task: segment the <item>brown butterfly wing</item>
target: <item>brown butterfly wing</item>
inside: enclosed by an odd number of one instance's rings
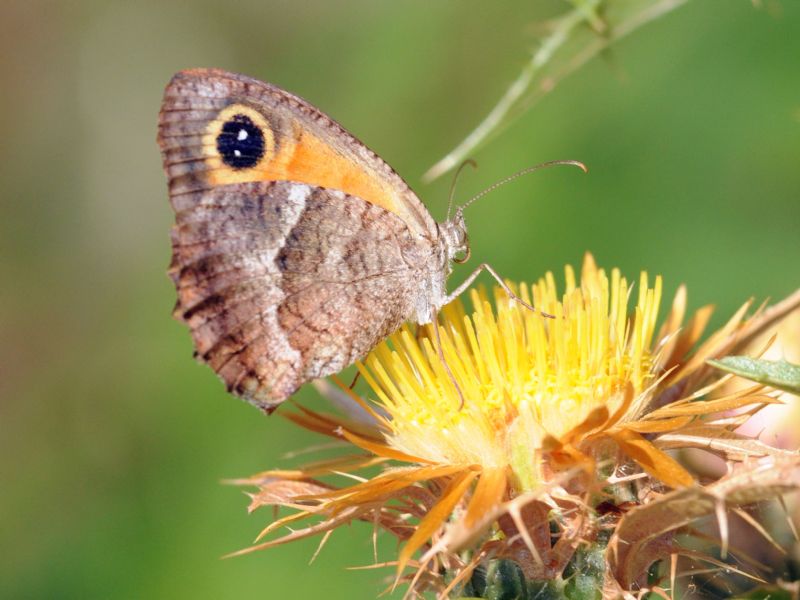
[[[402,219],[383,208],[344,193],[292,182],[254,182],[229,185],[172,196],[177,216],[173,234],[173,259],[170,271],[178,292],[176,316],[190,325],[198,357],[209,364],[225,382],[230,390],[266,410],[272,410],[307,380],[337,372],[359,358],[411,316],[416,298],[420,249]]]
[[[160,115],[158,139],[169,181],[170,199],[176,212],[171,273],[178,290],[177,316],[190,325],[198,357],[210,364],[232,390],[265,409],[273,408],[309,379],[336,372],[360,357],[412,315],[423,277],[418,271],[438,246],[438,227],[417,197],[388,165],[331,119],[300,98],[264,82],[220,70],[198,69],[178,73],[166,87]]]
[[[177,73],[165,90],[159,121],[159,140],[172,193],[227,184],[257,181],[293,181],[317,187],[340,190],[383,208],[399,217],[417,235],[436,237],[439,231],[429,212],[400,176],[378,156],[332,119],[302,99],[273,85],[241,75],[217,69],[193,69]],[[259,150],[226,160],[220,151],[219,138],[236,119],[250,123],[261,136]]]

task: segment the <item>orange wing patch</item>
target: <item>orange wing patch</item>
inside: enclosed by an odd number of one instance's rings
[[[291,181],[338,190],[360,198],[401,216],[405,216],[402,201],[377,175],[363,168],[345,154],[302,127],[298,121],[293,120],[279,131],[258,111],[246,105],[235,104],[228,106],[220,112],[217,118],[210,122],[203,138],[203,147],[206,158],[208,182],[215,185],[260,181]],[[225,164],[222,160],[217,149],[217,139],[225,123],[237,115],[247,116],[264,134],[264,154],[258,163],[248,168],[234,168]]]

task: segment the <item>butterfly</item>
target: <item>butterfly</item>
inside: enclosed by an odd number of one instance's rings
[[[158,138],[176,222],[172,229],[172,259],[169,272],[178,293],[175,316],[190,326],[197,358],[211,366],[232,392],[270,413],[307,381],[338,372],[362,357],[407,320],[423,325],[434,321],[438,310],[463,291],[486,268],[511,292],[489,265],[481,265],[455,291],[448,293],[445,285],[453,264],[467,260],[469,247],[462,207],[443,223],[437,223],[414,192],[393,169],[335,121],[304,100],[273,85],[219,69],[193,69],[177,73],[166,87],[159,117]]]

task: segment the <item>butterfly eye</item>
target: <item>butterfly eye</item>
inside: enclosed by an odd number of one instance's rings
[[[224,123],[216,140],[217,149],[224,163],[234,169],[244,169],[251,168],[258,164],[265,152],[265,144],[264,135],[260,128],[247,116],[242,114],[235,114]]]
[[[461,249],[462,255],[458,257],[453,257],[453,262],[460,264],[466,263],[469,259],[471,255],[471,249],[468,243],[468,241],[465,234],[463,248]]]

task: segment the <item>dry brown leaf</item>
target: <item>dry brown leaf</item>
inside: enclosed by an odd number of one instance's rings
[[[800,488],[800,456],[795,455],[790,457],[773,457],[769,460],[737,466],[731,474],[708,486],[684,488],[664,495],[645,505],[630,510],[620,521],[609,543],[609,567],[612,575],[623,589],[631,589],[653,560],[664,558],[674,551],[670,542],[673,533],[698,518],[714,514],[722,502],[724,508],[733,508],[771,498]]]
[[[759,458],[767,456],[781,456],[788,457],[797,456],[796,452],[775,448],[758,440],[730,431],[726,427],[710,426],[699,426],[684,429],[659,436],[652,441],[660,449],[698,448],[712,452],[732,461],[741,461],[751,458]]]
[[[252,512],[263,506],[295,506],[299,503],[297,499],[301,497],[314,495],[329,491],[331,488],[318,482],[310,481],[280,480],[276,480],[260,484],[258,493],[250,494],[251,502],[248,508],[248,512]]]

